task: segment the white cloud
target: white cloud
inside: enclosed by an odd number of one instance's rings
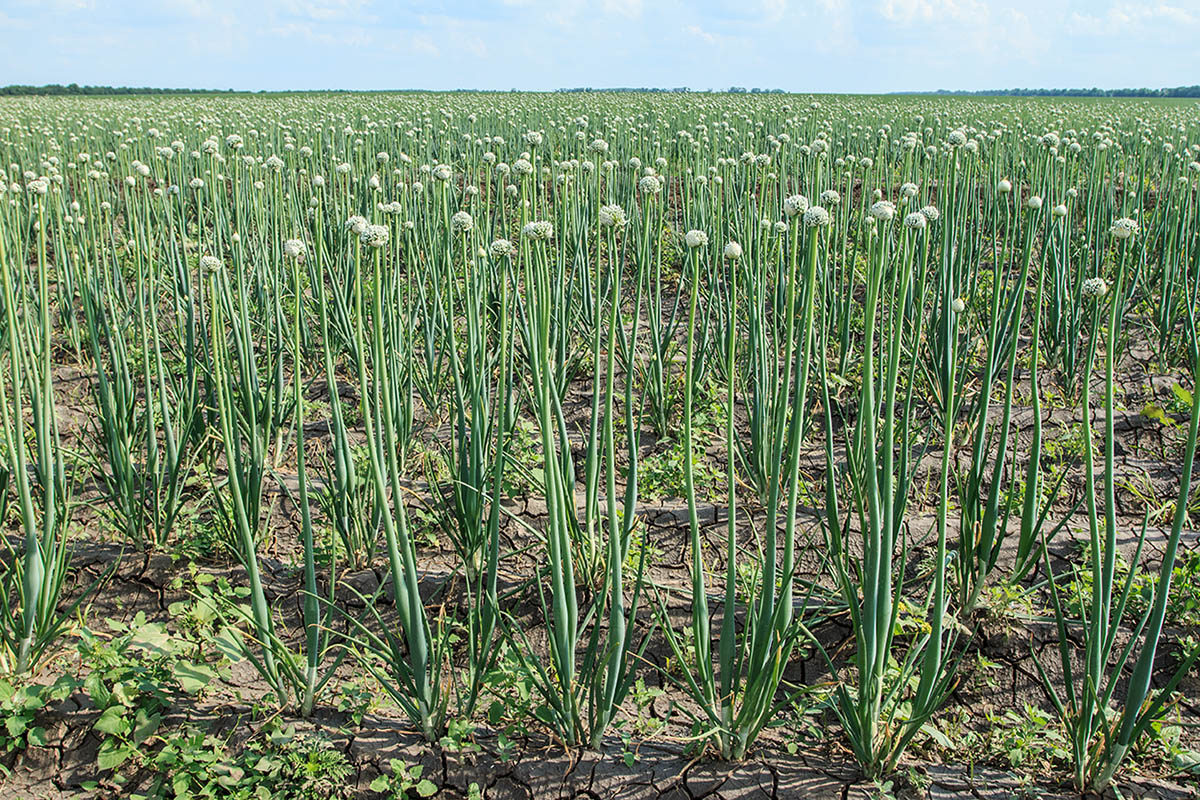
[[[768,23],[776,23],[782,20],[786,14],[788,9],[788,0],[763,0],[762,5],[765,18]]]
[[[425,34],[418,34],[413,37],[411,44],[413,51],[422,54],[436,57],[441,55],[440,51],[431,35]]]
[[[641,17],[643,9],[643,5],[642,0],[603,0],[602,7],[605,12],[611,14],[618,14],[633,19],[637,19]]]
[[[366,0],[283,0],[280,4],[280,10],[297,17],[323,22],[343,20],[358,18],[366,4]]]
[[[1195,26],[1198,21],[1197,15],[1182,7],[1161,3],[1121,3],[1110,7],[1101,15],[1073,13],[1069,19],[1067,27],[1069,33],[1088,36],[1111,36],[1129,32],[1131,29],[1158,24],[1176,26]]]
[[[711,44],[716,42],[716,37],[712,34],[705,31],[698,25],[693,24],[685,27],[686,32],[703,40]]]
[[[984,24],[990,16],[990,10],[986,3],[976,0],[884,0],[880,5],[880,12],[884,18],[891,22],[906,25],[916,22],[932,22],[948,20]]]

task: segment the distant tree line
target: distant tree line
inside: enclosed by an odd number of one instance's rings
[[[582,93],[605,92],[650,93],[687,93],[693,91],[688,87],[676,87],[672,88],[650,87],[604,87],[600,88],[590,87],[575,87],[555,90],[560,93]]]
[[[601,88],[585,87],[565,88],[556,90],[561,93],[619,92],[644,93],[684,93],[699,92],[712,93],[712,89],[700,90],[694,90],[686,86],[669,88],[651,87],[615,87]],[[727,93],[738,94],[746,93],[751,94],[785,94],[784,89],[765,89],[756,87],[752,88],[734,86],[726,90]]]
[[[73,83],[68,85],[50,84],[42,86],[12,85],[0,87],[0,96],[20,96],[43,95],[67,96],[82,95],[147,95],[170,94],[200,94],[233,93],[232,89],[222,90],[137,87],[83,86]]]
[[[1142,88],[1104,89],[1096,88],[1061,88],[1055,89],[1021,88],[971,91],[939,89],[935,94],[944,95],[1051,97],[1127,97],[1200,98],[1200,85],[1192,85],[1158,89]]]
[[[938,90],[932,94],[974,96],[1061,97],[1200,98],[1200,85],[1193,85],[1156,89],[1140,88],[1105,89],[1095,88],[1024,88],[977,90]],[[0,87],[0,96],[99,96],[103,95],[234,94],[235,90],[138,87],[93,86],[72,84],[50,84],[42,86],[12,85]],[[557,89],[561,93],[621,92],[642,93],[669,93],[710,92],[714,90],[694,90],[686,86],[669,88],[655,87],[616,87],[604,88],[582,87]],[[785,94],[783,89],[751,88],[732,86],[724,92],[732,94]],[[421,92],[426,90],[368,90],[364,93],[377,92]],[[324,93],[330,90],[295,90],[295,94]],[[893,94],[931,94],[926,92],[897,92]],[[473,92],[478,90],[460,89],[454,91]],[[274,93],[263,90],[259,94]]]

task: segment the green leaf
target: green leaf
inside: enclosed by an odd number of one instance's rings
[[[388,778],[384,775],[380,775],[373,780],[369,785],[370,790],[374,792],[384,792],[388,787]]]
[[[126,710],[120,706],[111,706],[104,711],[93,726],[94,730],[111,735],[116,735],[128,732],[129,728],[129,723],[125,716]]]
[[[29,729],[27,736],[27,745],[35,747],[42,747],[46,745],[47,738],[45,729],[39,726],[36,726]]]
[[[1142,410],[1142,415],[1146,418],[1164,425],[1172,425],[1171,421],[1166,415],[1163,409],[1154,404],[1147,404]]]
[[[949,738],[933,724],[927,722],[920,727],[920,731],[935,740],[942,748],[953,749],[953,744]]]
[[[437,786],[428,779],[424,779],[416,783],[415,790],[419,796],[425,798],[433,796],[437,791]]]
[[[189,694],[197,694],[216,677],[216,672],[209,665],[180,662],[174,665],[174,674],[182,689]]]
[[[140,708],[135,718],[136,724],[133,733],[133,742],[136,744],[141,744],[154,734],[161,722],[161,714],[157,713],[149,714]]]
[[[101,745],[97,758],[97,764],[100,770],[112,770],[124,763],[134,753],[134,747],[122,744],[115,739],[107,739]]]
[[[10,737],[19,737],[26,729],[28,724],[29,718],[23,715],[13,715],[6,718],[5,723],[5,727]]]

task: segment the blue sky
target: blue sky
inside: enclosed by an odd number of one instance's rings
[[[719,0],[710,3],[679,0],[471,0],[467,2],[353,0],[0,0],[0,83],[66,83],[250,89],[327,88],[369,89],[416,88],[550,89],[579,86],[759,87],[811,92],[880,92],[950,88],[1169,86],[1200,83],[1200,0],[1015,0]]]

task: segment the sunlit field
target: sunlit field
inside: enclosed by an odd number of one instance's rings
[[[603,93],[0,99],[0,660],[0,795],[18,797],[274,798],[379,797],[944,797],[1193,796],[1200,769],[1200,498],[1193,472],[1200,418],[1200,105],[1196,101]]]

